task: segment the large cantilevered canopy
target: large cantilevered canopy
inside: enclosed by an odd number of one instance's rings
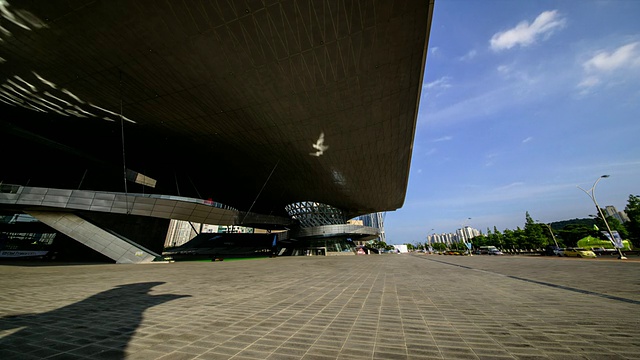
[[[405,196],[434,0],[292,1],[172,1],[30,1],[0,0],[0,118],[1,182],[61,188],[160,193],[211,199],[244,210],[268,214],[284,214],[285,205],[301,201],[315,201],[343,209],[349,216],[401,208]],[[125,191],[124,171],[128,168],[157,180],[155,189],[129,183]]]

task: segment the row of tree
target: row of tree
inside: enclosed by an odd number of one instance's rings
[[[391,250],[395,249],[394,246],[390,245],[389,245],[385,242],[378,239],[375,240],[371,242],[370,242],[368,246],[375,249],[384,250]]]
[[[519,227],[515,230],[507,229],[501,232],[494,226],[493,231],[487,228],[487,233],[472,238],[473,247],[486,246],[494,246],[504,249],[538,249],[557,244],[561,247],[574,247],[580,239],[590,236],[603,239],[608,239],[600,232],[607,229],[600,211],[596,211],[597,216],[590,219],[577,219],[547,224],[536,223],[526,211],[524,229]],[[606,216],[606,220],[611,229],[617,231],[623,239],[631,240],[635,248],[640,247],[640,197],[633,195],[629,195],[626,211],[629,220],[623,223],[611,216]],[[440,243],[441,244],[431,244],[435,250],[443,250],[450,248],[464,250],[466,246],[457,243],[449,245]],[[426,248],[429,244],[418,242],[414,244],[406,244],[409,250]]]

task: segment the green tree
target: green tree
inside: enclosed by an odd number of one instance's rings
[[[477,248],[481,246],[485,246],[488,245],[489,238],[485,235],[480,235],[473,237],[473,239],[471,241],[473,245],[473,248]]]
[[[542,225],[535,222],[527,211],[525,217],[526,219],[524,231],[525,238],[524,241],[525,248],[532,249],[536,249],[541,248],[547,245],[548,241],[547,236],[545,236],[541,227]]]
[[[394,248],[392,245],[389,245],[384,242],[379,240],[380,239],[378,239],[371,241],[369,244],[369,246],[373,248],[378,249],[390,250]]]
[[[513,231],[513,236],[516,246],[516,248],[521,249],[526,249],[528,248],[528,244],[526,236],[524,230],[519,227],[517,227],[517,229]]]
[[[433,249],[437,251],[442,251],[446,250],[447,247],[445,243],[433,243],[432,246]]]
[[[457,251],[462,251],[467,250],[466,246],[464,243],[460,242],[454,242],[450,245],[450,249]]]
[[[640,197],[632,195],[629,195],[628,202],[625,211],[630,220],[624,223],[624,224],[628,232],[628,237],[632,242],[635,247],[640,247]]]
[[[517,244],[516,243],[516,237],[513,230],[507,229],[506,228],[503,232],[503,237],[504,247],[508,249],[516,249]]]
[[[557,232],[564,245],[568,247],[576,247],[578,240],[588,236],[600,237],[599,231],[594,230],[593,226],[588,226],[582,223],[576,223],[567,225]]]
[[[502,236],[495,226],[494,225],[494,229],[492,232],[488,227],[487,229],[486,242],[482,245],[489,246],[493,246],[501,248],[503,247],[502,241],[501,240]]]
[[[497,228],[495,225],[494,228],[492,235],[492,243],[488,244],[489,245],[495,246],[498,248],[503,248],[504,246],[504,241],[503,237],[501,233]]]

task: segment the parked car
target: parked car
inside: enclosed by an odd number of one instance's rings
[[[558,255],[557,251],[561,249],[560,247],[553,245],[549,245],[545,247],[545,248],[541,253],[541,255],[546,256],[556,256]]]
[[[597,257],[595,253],[593,251],[582,248],[568,248],[564,250],[564,256],[570,257],[589,258],[595,258]]]
[[[480,246],[477,251],[477,253],[478,255],[483,254],[489,254],[490,251],[495,250],[497,251],[498,249],[494,246]]]
[[[564,248],[557,248],[553,250],[554,254],[561,257],[564,256],[565,256],[564,253],[566,249]]]
[[[603,255],[607,255],[616,256],[619,254],[618,253],[617,249],[604,248],[600,247],[601,248],[592,248],[591,250],[598,256]]]
[[[501,251],[496,249],[491,249],[488,251],[488,255],[503,255],[505,254]]]

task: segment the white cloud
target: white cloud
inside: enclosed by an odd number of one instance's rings
[[[539,69],[524,68],[520,71],[516,70],[514,66],[506,65],[499,66],[500,69],[486,77],[482,77],[467,84],[463,83],[453,88],[466,91],[449,91],[446,100],[440,103],[433,101],[425,101],[421,104],[419,118],[419,126],[452,126],[459,123],[475,121],[489,121],[497,114],[510,109],[517,109],[529,104],[537,103],[541,104],[547,99],[565,95],[568,90],[572,88],[581,69],[577,69],[578,73],[558,70],[565,69],[564,63],[562,66],[550,66]]]
[[[505,65],[501,65],[497,67],[497,71],[501,73],[506,74],[510,73],[512,69],[511,70],[511,66]]]
[[[462,122],[474,119],[483,118],[501,111],[505,108],[510,106],[519,105],[520,101],[514,99],[514,95],[520,87],[510,83],[508,86],[499,87],[480,93],[472,95],[450,104],[443,108],[438,108],[430,109],[426,107],[420,110],[425,120],[421,124],[427,124],[431,125],[438,124],[446,124],[449,126],[457,122]]]
[[[504,64],[500,65],[496,68],[499,74],[505,79],[511,81],[516,81],[521,83],[523,87],[527,87],[533,84],[538,81],[537,76],[533,76],[525,69],[520,70],[514,65],[508,65]]]
[[[486,159],[484,166],[487,167],[493,166],[494,165],[496,160],[499,156],[499,153],[495,153],[495,152],[493,153],[489,153],[485,155],[485,159]]]
[[[600,50],[593,56],[583,63],[584,75],[583,79],[578,85],[579,88],[583,89],[582,94],[586,93],[592,88],[605,82],[606,78],[614,76],[618,71],[628,71],[635,68],[640,68],[640,42],[633,42],[621,46],[611,52]]]
[[[528,137],[521,142],[523,143],[527,143],[533,139],[533,137]]]
[[[640,53],[637,49],[640,42],[634,42],[620,47],[611,53],[601,51],[583,64],[586,71],[611,71],[624,67],[640,65]]]
[[[436,142],[449,141],[453,139],[453,137],[449,136],[443,136],[445,137],[438,138],[433,140],[433,142]]]
[[[523,182],[514,182],[507,184],[491,188],[483,187],[471,193],[466,193],[455,196],[448,196],[445,198],[438,198],[420,201],[414,201],[411,205],[414,207],[432,207],[445,206],[449,207],[478,205],[487,206],[491,204],[500,203],[505,206],[509,203],[520,203],[524,200],[553,198],[559,194],[569,194],[579,199],[579,191],[576,191],[576,184],[571,182],[539,184],[530,184]]]
[[[578,84],[578,87],[585,88],[587,88],[592,87],[597,85],[601,82],[597,77],[593,76],[587,76],[583,81]]]
[[[512,189],[518,187],[524,186],[526,184],[523,182],[512,182],[512,183],[498,187],[493,190],[495,192],[501,192]]]
[[[564,27],[566,20],[558,15],[557,10],[543,12],[530,24],[526,21],[522,21],[515,27],[505,31],[494,34],[490,41],[490,45],[491,49],[496,51],[500,50],[509,49],[515,46],[519,45],[523,47],[528,46],[536,42],[539,37],[548,37],[556,30]]]
[[[472,59],[477,55],[477,51],[475,50],[471,50],[466,54],[459,58],[459,60],[463,61],[467,61]]]
[[[631,170],[635,173],[640,174],[640,160],[634,159],[623,159],[622,161],[614,162],[596,163],[592,163],[570,166],[572,167],[566,167],[567,173],[577,174],[575,173],[584,174],[594,174],[615,173],[622,172],[625,170]]]
[[[425,83],[423,86],[423,89],[440,88],[450,88],[451,86],[449,82],[451,78],[446,76],[442,77],[441,78],[429,83]]]

